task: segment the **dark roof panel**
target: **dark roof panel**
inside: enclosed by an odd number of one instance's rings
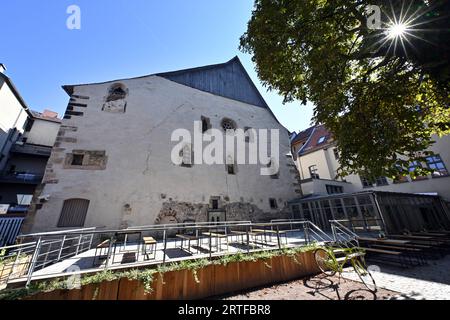
[[[225,63],[202,67],[170,72],[160,73],[156,75],[181,84],[200,90],[228,98],[264,108],[268,107],[266,103],[252,81],[242,65],[238,57],[236,57]]]
[[[317,125],[306,130],[298,134],[298,138],[294,139],[293,143],[300,140],[304,140],[306,141],[303,147],[299,150],[298,155],[306,154],[311,152],[317,150],[324,148],[330,145],[334,141],[331,132],[326,129],[324,125]]]

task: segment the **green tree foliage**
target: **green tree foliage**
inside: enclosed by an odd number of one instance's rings
[[[315,106],[313,122],[325,124],[337,141],[341,156],[339,174],[359,173],[369,177],[385,176],[394,177],[400,173],[407,174],[409,162],[415,160],[423,162],[428,153],[424,151],[434,143],[431,137],[435,134],[441,136],[450,133],[449,87],[450,1],[398,0],[256,0],[254,10],[246,32],[241,38],[241,50],[251,54],[260,78],[270,90],[277,90],[284,98],[285,102],[299,100],[304,104],[310,100]],[[372,13],[367,10],[369,5],[377,5],[381,10],[382,29],[373,29],[367,22]],[[405,24],[406,30],[401,36],[389,37],[387,28],[395,22]],[[417,169],[416,174],[424,173]]]

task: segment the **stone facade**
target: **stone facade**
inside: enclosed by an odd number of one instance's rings
[[[187,86],[157,75],[96,84],[72,86],[69,91],[71,95],[69,105],[49,162],[40,192],[41,197],[46,199],[28,218],[22,232],[32,232],[58,230],[57,225],[64,202],[71,199],[85,199],[90,201],[84,227],[113,228],[124,228],[132,226],[191,221],[207,221],[215,214],[229,221],[238,220],[266,221],[276,218],[285,218],[291,215],[286,202],[298,196],[295,167],[292,158],[287,156],[290,149],[288,132],[276,119],[269,108],[254,105]],[[171,162],[171,151],[178,143],[170,141],[174,130],[182,128],[194,134],[194,121],[201,121],[205,119],[208,127],[220,129],[224,119],[231,119],[238,128],[279,129],[279,172],[277,176],[264,176],[260,174],[261,164],[247,165],[237,164],[235,173],[231,174],[225,164],[205,164],[177,165]],[[119,107],[113,110],[108,102],[121,101]],[[85,155],[74,159],[75,155]]]

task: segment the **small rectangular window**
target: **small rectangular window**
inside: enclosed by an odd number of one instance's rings
[[[236,169],[234,164],[228,164],[227,167],[227,173],[231,175],[235,175],[236,173]]]
[[[363,188],[366,188],[373,187],[374,182],[365,177],[362,176],[360,177]]]
[[[341,186],[330,185],[326,185],[326,189],[328,194],[339,194],[343,193],[343,187]]]
[[[318,139],[317,144],[321,144],[325,142],[326,138],[326,136],[322,136]]]
[[[340,157],[339,152],[337,148],[334,148],[333,150],[334,156],[336,160],[339,160]]]
[[[84,155],[82,154],[74,154],[72,157],[71,165],[76,166],[81,166],[83,165]]]
[[[320,177],[318,173],[318,169],[316,165],[313,165],[309,167],[309,169],[310,175],[312,179],[320,179]]]
[[[379,186],[385,186],[389,184],[386,177],[382,176],[381,177],[377,177],[376,180],[376,185]]]
[[[270,207],[272,209],[276,209],[278,208],[277,201],[276,199],[272,198],[269,199]]]

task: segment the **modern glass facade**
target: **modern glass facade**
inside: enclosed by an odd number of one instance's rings
[[[440,198],[436,196],[421,195],[401,193],[379,192],[368,191],[360,193],[310,197],[290,202],[294,219],[309,220],[324,230],[330,230],[329,220],[341,220],[342,223],[356,232],[377,232],[384,231],[391,234],[403,232],[407,230],[411,231],[432,230],[450,229],[449,213]]]

